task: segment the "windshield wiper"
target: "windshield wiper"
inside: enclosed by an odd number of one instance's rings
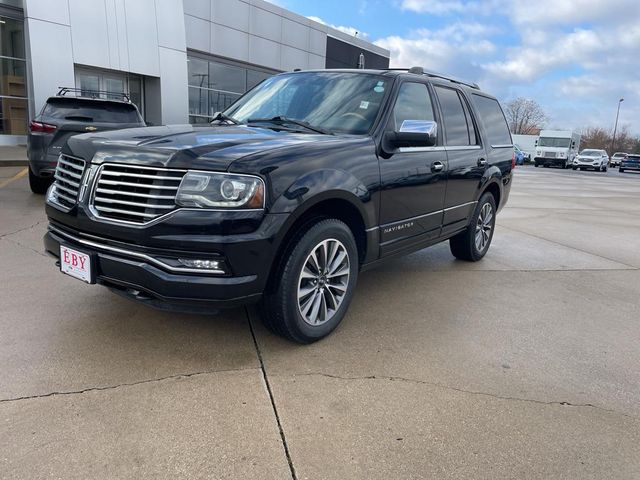
[[[272,123],[282,125],[288,124],[295,125],[314,132],[326,135],[333,135],[333,132],[310,124],[304,121],[293,119],[282,116],[276,116],[271,118],[256,118],[247,120],[247,124],[256,123]]]
[[[221,122],[225,121],[230,122],[236,125],[238,125],[242,124],[241,122],[235,119],[234,118],[224,114],[223,112],[218,112],[211,121],[210,123],[217,122],[215,121]]]

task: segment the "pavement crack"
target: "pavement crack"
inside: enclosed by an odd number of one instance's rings
[[[639,417],[611,409],[604,408],[590,403],[575,403],[564,401],[548,401],[519,397],[507,396],[481,391],[462,389],[464,388],[454,387],[436,382],[414,379],[398,376],[383,376],[379,375],[359,376],[343,376],[318,372],[303,373],[293,374],[293,376],[319,376],[341,380],[372,380],[395,381],[426,385],[437,388],[475,396],[483,396],[501,400],[531,403],[550,406],[563,406],[579,408],[590,408],[638,420]]]
[[[35,253],[46,258],[50,258],[50,257],[41,251],[35,249],[25,245],[13,239],[9,238],[4,238],[0,237],[1,240],[7,241],[17,246],[25,249]]]
[[[236,372],[248,370],[256,370],[255,366],[250,368],[227,369],[219,370],[213,370],[189,373],[184,373],[134,382],[124,383],[99,387],[91,387],[79,390],[63,391],[56,391],[43,394],[10,398],[0,399],[0,403],[7,403],[33,399],[37,399],[57,396],[78,395],[91,392],[98,392],[118,389],[124,387],[136,386],[141,385],[160,382],[175,379],[182,379],[218,373],[232,372]]]
[[[244,307],[249,327],[256,351],[262,374],[275,417],[287,461],[290,471],[292,480],[296,480],[298,479],[284,431],[271,386],[268,377],[262,355],[247,306]]]
[[[24,231],[32,229],[41,224],[47,222],[47,220],[41,220],[29,226],[10,232],[4,234],[0,234],[0,238],[4,238]]]

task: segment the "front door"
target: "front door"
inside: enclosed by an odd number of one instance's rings
[[[386,158],[380,158],[380,166],[382,189],[380,211],[380,229],[381,255],[386,255],[429,239],[439,236],[442,220],[442,212],[446,186],[447,164],[446,152],[442,146],[432,147],[409,147],[397,149]],[[436,121],[430,93],[426,83],[405,82],[400,85],[394,108],[389,117],[386,129],[390,131],[399,131],[405,120],[419,120]]]

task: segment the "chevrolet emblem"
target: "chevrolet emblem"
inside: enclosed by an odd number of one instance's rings
[[[85,130],[88,131],[96,131],[97,129],[97,128],[92,126],[89,126],[85,127]]]

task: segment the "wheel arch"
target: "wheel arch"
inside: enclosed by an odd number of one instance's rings
[[[293,247],[298,239],[310,228],[319,221],[324,219],[333,218],[344,222],[351,231],[354,237],[358,252],[358,260],[361,265],[366,258],[369,247],[367,236],[364,212],[359,198],[349,192],[341,191],[328,191],[311,198],[295,210],[282,228],[283,233],[279,240],[267,284],[267,289],[274,285],[273,278],[278,275],[286,255]]]

